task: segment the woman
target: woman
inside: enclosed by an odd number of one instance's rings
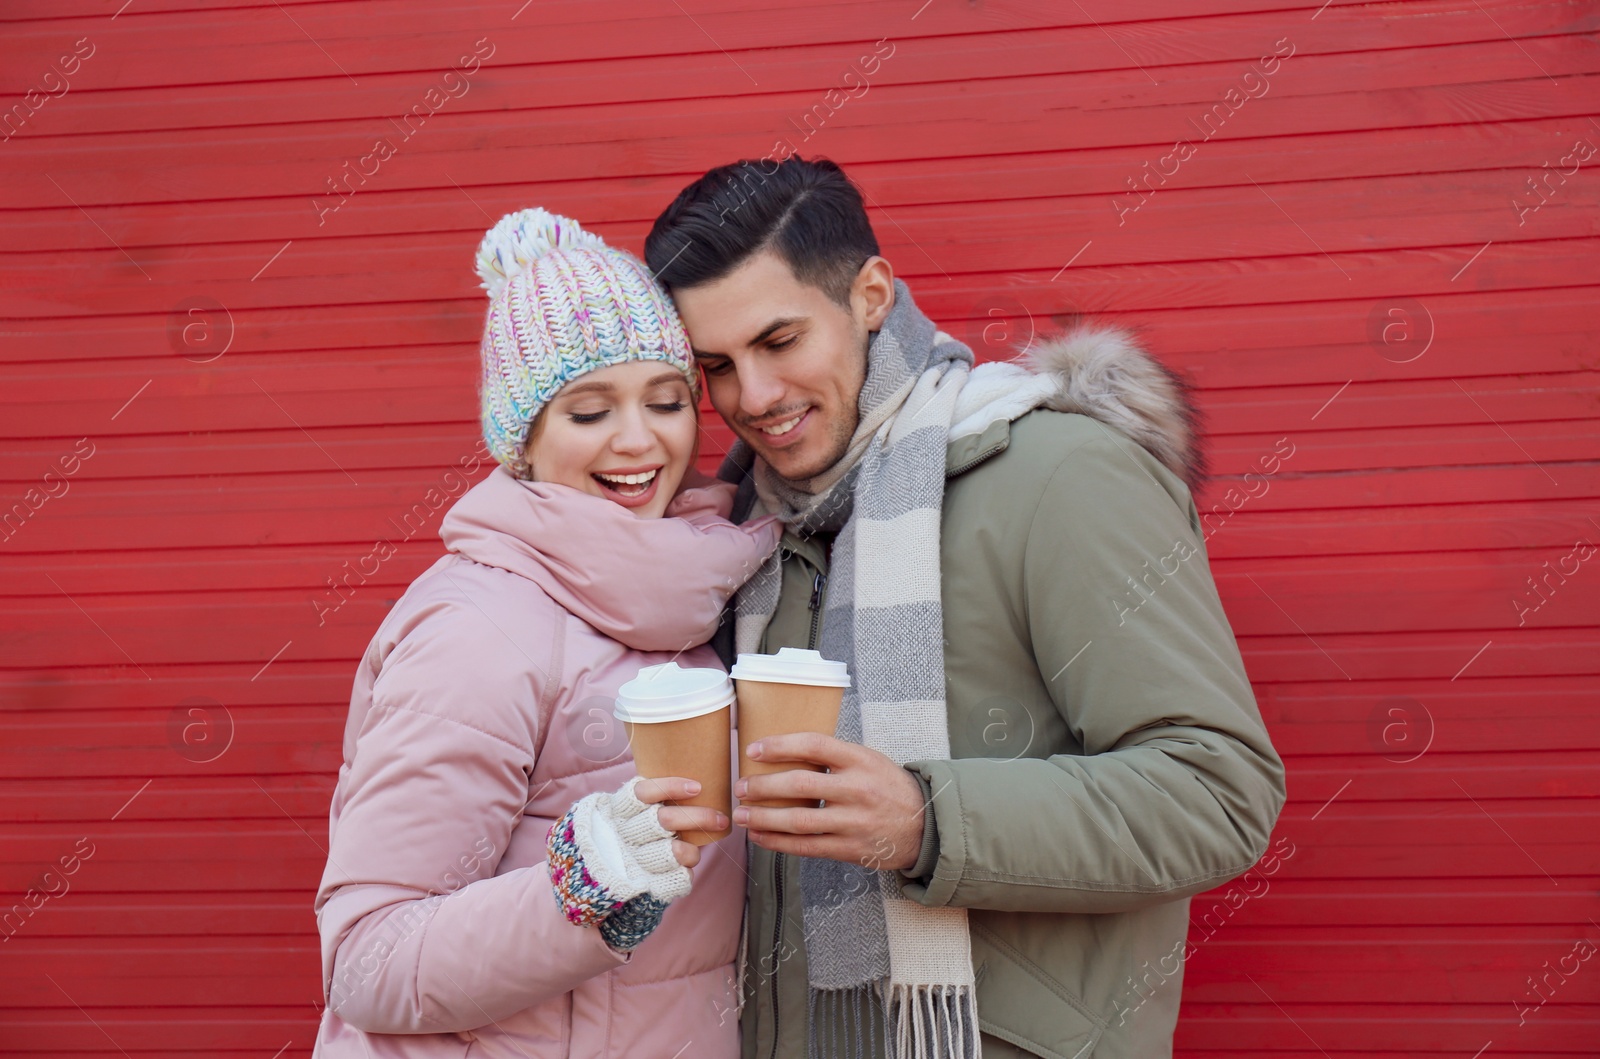
[[[696,475],[698,377],[676,311],[643,264],[561,217],[529,209],[502,219],[482,241],[477,267],[492,298],[483,341],[482,427],[499,466],[451,507],[439,530],[449,552],[413,582],[377,630],[356,676],[331,820],[328,864],[316,899],[326,1006],[315,1054],[327,1057],[464,1057],[738,1056],[733,984],[744,885],[742,833],[700,849],[676,838],[676,832],[728,828],[725,814],[662,804],[695,793],[687,778],[639,781],[610,709],[616,689],[646,665],[719,666],[708,641],[726,600],[775,548],[781,529],[771,517],[736,527],[726,520],[733,488]]]

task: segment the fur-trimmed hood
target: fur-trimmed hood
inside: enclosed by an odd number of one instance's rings
[[[1200,416],[1184,379],[1149,355],[1128,330],[1112,326],[1085,325],[1059,336],[1035,342],[1024,354],[1024,362],[1035,371],[1060,377],[1061,397],[1050,405],[1054,410],[1081,413],[1117,429],[1141,445],[1188,484],[1192,493],[1198,490],[1207,475],[1200,435]]]
[[[1114,326],[1084,324],[1062,334],[1034,341],[1016,360],[981,364],[972,370],[960,395],[950,434],[952,439],[982,430],[999,414],[1011,419],[1032,407],[1083,414],[1116,429],[1141,445],[1196,492],[1207,477],[1200,441],[1200,416],[1184,380],[1144,351],[1130,331]]]

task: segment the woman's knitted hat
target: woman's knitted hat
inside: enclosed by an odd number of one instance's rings
[[[696,403],[701,393],[688,339],[670,298],[641,260],[608,244],[570,219],[535,207],[506,215],[485,235],[477,253],[476,268],[491,299],[482,341],[481,423],[488,449],[495,458],[522,476],[522,453],[529,426],[542,407],[568,382],[595,369],[637,360],[662,360],[684,373]]]

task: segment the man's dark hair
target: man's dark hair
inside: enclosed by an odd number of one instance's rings
[[[667,289],[690,288],[724,278],[756,253],[770,248],[787,263],[798,280],[821,289],[830,299],[848,309],[850,289],[863,264],[880,250],[856,187],[836,163],[819,157],[808,161],[796,156],[781,161],[745,160],[715,168],[685,188],[655,222],[645,242],[645,261]]]

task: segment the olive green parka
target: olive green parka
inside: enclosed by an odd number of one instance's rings
[[[1284,768],[1268,737],[1207,563],[1202,527],[1183,472],[1152,455],[1190,451],[1185,439],[1146,436],[1146,447],[1090,415],[1040,409],[950,443],[940,543],[950,759],[908,763],[930,797],[931,813],[918,865],[900,874],[903,892],[924,905],[968,909],[983,1051],[987,1059],[1155,1059],[1170,1055],[1182,984],[1189,897],[1238,877],[1261,857],[1284,799]],[[751,844],[742,1012],[743,1059],[803,1059],[806,1055],[807,986],[797,857],[772,854]],[[760,650],[818,643],[831,539],[787,534],[780,545],[783,592]],[[755,492],[746,478],[734,509],[736,522],[751,510]],[[717,650],[731,664],[731,617],[725,613]],[[1085,406],[1125,411],[1112,391]],[[1187,407],[1152,426],[1190,421]]]

